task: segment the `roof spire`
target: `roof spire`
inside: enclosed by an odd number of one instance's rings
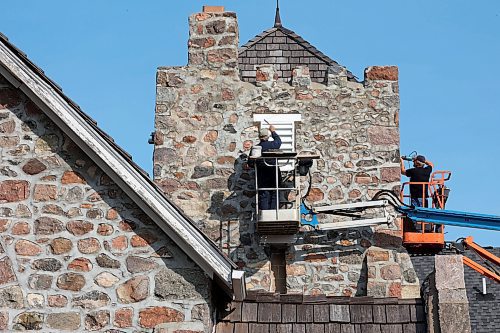
[[[281,27],[282,25],[280,16],[279,11],[279,0],[276,0],[277,4],[276,5],[276,11],[275,18],[274,27]]]

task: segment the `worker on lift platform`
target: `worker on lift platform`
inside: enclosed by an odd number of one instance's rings
[[[270,188],[277,187],[276,180],[276,165],[269,165],[271,164],[275,164],[275,162],[266,161],[259,161],[257,165],[258,187],[261,188]],[[273,149],[280,149],[282,142],[279,136],[276,132],[276,128],[271,124],[268,129],[262,128],[259,133],[259,137],[260,141],[258,145],[262,148],[262,153]],[[277,203],[276,191],[272,190],[259,190],[259,209],[264,210],[276,209]],[[281,182],[280,173],[278,169],[278,183]],[[271,136],[274,140],[269,142],[269,132],[271,132]]]
[[[404,165],[404,161],[409,159],[402,155],[400,162],[401,168],[401,174],[410,177],[410,189],[411,205],[418,207],[427,207],[428,189],[428,184],[418,184],[419,183],[428,183],[433,167],[433,163],[426,160],[424,156],[418,155],[413,158],[413,168],[406,170]],[[416,182],[417,184],[411,184]]]

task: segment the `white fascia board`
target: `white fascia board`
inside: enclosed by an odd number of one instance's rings
[[[0,42],[0,63],[11,73],[10,78],[22,83],[19,88],[43,110],[51,120],[55,122],[103,171],[107,173],[144,212],[191,258],[201,267],[211,279],[216,274],[230,287],[232,267],[230,260],[217,251],[200,233],[197,229],[193,226],[132,166],[88,123],[81,116],[62,96],[36,74],[5,45]]]

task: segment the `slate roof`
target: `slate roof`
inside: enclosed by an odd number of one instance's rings
[[[487,288],[487,295],[482,295],[482,275],[465,265],[464,270],[465,283],[467,291],[467,295],[469,302],[469,309],[472,331],[474,333],[483,333],[500,332],[500,283],[495,282],[486,278]],[[434,270],[434,256],[413,256],[412,261],[416,272],[421,282]],[[466,251],[465,255],[478,263],[481,263],[479,256],[472,251]],[[487,250],[500,257],[500,248],[487,248]]]
[[[426,329],[424,308],[420,299],[402,300],[394,298],[348,297],[318,297],[298,295],[258,293],[259,294],[249,294],[247,299],[243,302],[232,302],[226,312],[222,313],[217,328],[217,333],[265,333],[277,332],[318,333],[344,333],[367,332],[382,333],[386,332],[403,333],[425,333]]]
[[[239,48],[239,62],[240,76],[243,81],[250,82],[255,82],[255,66],[263,64],[273,64],[278,72],[279,77],[288,82],[292,76],[292,69],[298,66],[308,66],[310,70],[311,79],[316,82],[324,83],[327,76],[328,67],[338,68],[342,66],[321,52],[294,32],[280,25],[278,25],[259,34]],[[349,71],[347,71],[348,79],[352,81],[356,81],[356,77]]]
[[[32,80],[35,78],[44,82],[78,114],[79,118],[85,122],[97,135],[107,143],[112,151],[118,153],[124,160],[124,168],[129,170],[129,166],[138,174],[140,178],[152,195],[162,203],[163,208],[165,208],[180,220],[184,232],[189,232],[191,237],[187,238],[180,234],[178,236],[186,242],[183,244],[178,244],[183,250],[195,251],[192,253],[198,253],[199,249],[190,248],[194,244],[198,244],[208,250],[214,256],[213,259],[233,269],[237,267],[217,246],[211,239],[198,229],[194,223],[186,214],[167,198],[163,192],[152,180],[147,173],[132,160],[132,156],[117,144],[115,142],[113,138],[97,126],[97,122],[83,111],[74,101],[64,94],[62,88],[45,75],[44,71],[32,62],[27,55],[10,42],[4,34],[0,33],[0,45],[4,45],[15,57],[15,63],[5,64],[0,63],[0,69],[3,67],[18,80],[22,82],[24,78],[16,77],[16,74],[10,70],[8,65],[15,66],[21,64],[26,67],[35,75],[28,78]],[[231,283],[231,276],[218,276],[226,285]],[[204,262],[205,268],[210,267],[214,261],[206,260]],[[164,215],[163,220],[167,225],[169,223]],[[145,205],[153,205],[150,200]],[[42,90],[43,88],[37,86],[37,90]],[[124,180],[125,183],[130,182],[130,179]],[[113,165],[112,169],[118,167],[118,165]],[[172,227],[170,231],[178,230]],[[26,87],[30,89],[27,84],[23,82]],[[206,273],[211,276],[210,271]]]

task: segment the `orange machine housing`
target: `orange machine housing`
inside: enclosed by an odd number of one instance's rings
[[[440,252],[445,247],[444,234],[444,226],[431,223],[421,222],[414,222],[404,217],[402,230],[403,234],[403,244],[410,253],[421,253],[432,254]],[[431,202],[431,207],[437,209],[444,209],[449,191],[445,185],[445,181],[449,180],[451,176],[451,171],[434,171],[431,175],[429,182],[406,182],[402,184],[400,195],[401,200],[407,205],[411,205],[411,199],[409,194],[404,190],[413,184],[421,186],[422,190],[421,198],[424,206],[428,206],[429,199]]]

